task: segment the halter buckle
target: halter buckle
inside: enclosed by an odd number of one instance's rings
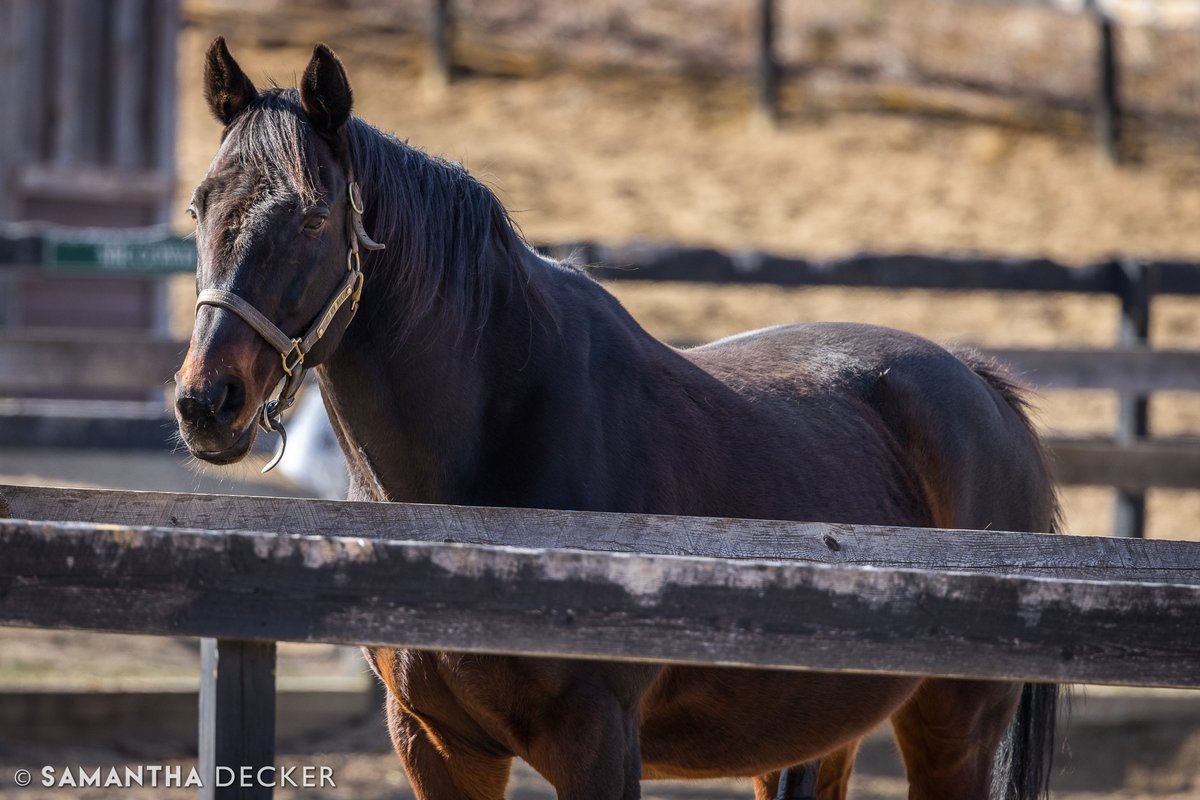
[[[303,366],[305,354],[301,349],[301,338],[292,339],[292,346],[290,350],[281,354],[282,366],[284,371],[287,376],[291,377],[295,371]],[[291,360],[289,364],[289,357]]]

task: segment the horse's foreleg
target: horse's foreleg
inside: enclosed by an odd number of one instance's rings
[[[934,800],[951,797],[963,800],[987,800],[995,754],[1016,710],[1022,688],[1021,684],[943,679],[926,679],[911,700],[892,716],[893,728],[903,757],[910,786],[910,800]]]
[[[511,758],[485,754],[457,744],[451,748],[423,728],[418,720],[403,710],[396,698],[389,693],[387,700],[387,715],[389,732],[396,750],[401,759],[417,800],[503,800],[511,766]]]
[[[637,800],[640,796],[641,760],[639,741],[639,721],[636,713],[622,707],[613,696],[598,692],[577,692],[562,696],[539,717],[535,735],[522,757],[555,787],[559,800]]]

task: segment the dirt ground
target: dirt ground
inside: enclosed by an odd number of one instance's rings
[[[1195,800],[1200,797],[1200,721],[1176,720],[1116,725],[1075,725],[1058,754],[1053,796],[1059,800],[1098,800],[1115,797],[1124,800]],[[321,789],[279,789],[275,796],[281,800],[410,800],[413,795],[398,759],[391,751],[380,715],[370,715],[318,734],[296,737],[280,731],[278,766],[324,766],[332,768],[336,787]],[[7,800],[107,800],[120,796],[126,800],[169,800],[195,797],[195,790],[132,789],[128,790],[31,787],[23,790],[13,786],[13,776],[18,769],[28,769],[38,781],[46,764],[54,767],[60,776],[63,769],[92,769],[157,764],[181,765],[184,775],[195,763],[194,754],[170,750],[158,742],[127,740],[114,747],[47,747],[43,745],[0,748],[0,798]],[[907,796],[903,770],[890,737],[883,732],[869,737],[860,753],[850,795],[854,800],[893,800]],[[753,797],[750,782],[743,779],[688,782],[644,782],[642,796],[648,800],[730,800]],[[507,795],[511,800],[550,800],[555,796],[549,785],[525,765],[517,761]]]

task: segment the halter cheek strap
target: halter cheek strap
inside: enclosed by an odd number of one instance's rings
[[[346,276],[307,330],[299,337],[290,337],[245,299],[227,290],[210,288],[199,292],[196,307],[211,305],[226,309],[238,315],[280,354],[284,374],[283,385],[277,398],[269,400],[260,408],[257,424],[265,432],[279,432],[281,439],[279,450],[262,471],[267,473],[278,464],[286,446],[286,434],[282,422],[282,414],[293,405],[304,375],[306,356],[323,336],[342,307],[350,300],[350,320],[357,311],[364,280],[361,268],[360,246],[367,250],[381,250],[386,246],[375,241],[366,233],[362,219],[363,207],[357,183],[351,177],[347,190],[347,237],[349,241]]]

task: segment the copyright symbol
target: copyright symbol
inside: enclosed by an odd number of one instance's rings
[[[30,785],[32,778],[30,771],[26,769],[17,769],[13,775],[13,779],[16,785],[20,787],[26,787]]]

